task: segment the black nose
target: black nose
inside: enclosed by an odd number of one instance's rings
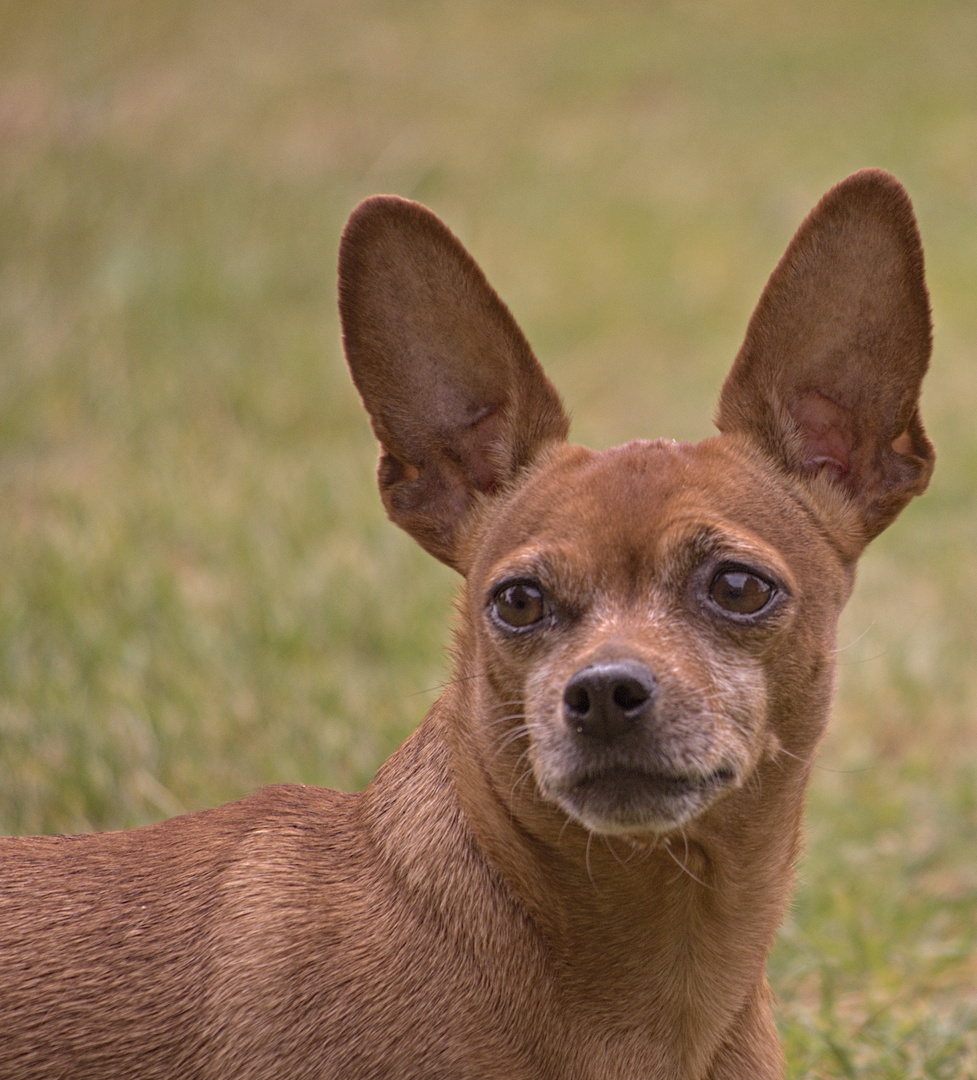
[[[645,665],[633,660],[596,663],[580,670],[569,680],[564,693],[564,713],[567,724],[579,734],[607,743],[612,742],[634,728],[654,695],[656,684],[655,676]]]

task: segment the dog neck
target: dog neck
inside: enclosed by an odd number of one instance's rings
[[[764,965],[791,890],[809,765],[793,757],[770,758],[750,785],[723,800],[721,811],[690,823],[685,832],[667,836],[607,837],[592,834],[534,798],[514,802],[487,769],[478,738],[449,721],[455,711],[468,715],[480,696],[479,680],[462,670],[405,748],[395,768],[384,768],[362,798],[369,826],[387,869],[438,925],[448,947],[475,960],[511,998],[504,1006],[508,1014],[545,1009],[554,1046],[563,1038],[552,1016],[605,1018],[585,1028],[604,1032],[626,1061],[631,1042],[660,1047],[660,1070],[649,1074],[674,1077],[701,1074],[732,1021],[765,985]],[[418,796],[411,779],[431,769],[441,777],[437,804]],[[616,1016],[621,1030],[610,1033],[606,1018]],[[628,1010],[620,1010],[622,992],[628,995]]]

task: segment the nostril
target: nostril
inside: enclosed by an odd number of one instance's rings
[[[566,688],[564,699],[566,709],[569,715],[576,717],[583,717],[589,713],[591,706],[590,695],[585,685],[579,681],[572,681]]]
[[[619,709],[629,713],[639,709],[648,701],[650,694],[649,688],[634,679],[622,679],[614,688],[612,692],[612,700]]]

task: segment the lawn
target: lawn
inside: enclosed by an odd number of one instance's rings
[[[937,339],[923,414],[939,455],[933,486],[869,551],[841,630],[839,701],[810,794],[808,841],[795,904],[770,965],[793,1078],[977,1078],[977,487],[977,77],[977,7],[961,0],[828,0],[818,6],[743,0],[656,3],[219,0],[196,4],[0,0],[0,828],[9,833],[123,828],[238,797],[269,781],[360,788],[423,715],[443,680],[455,578],[384,521],[373,482],[375,446],[342,362],[335,311],[335,252],[344,219],[360,197],[387,190],[427,202],[462,236],[513,309],[574,414],[574,438],[598,446],[643,436],[706,436],[717,390],[767,275],[798,223],[824,190],[856,168],[875,164],[895,172],[913,195],[925,244]]]

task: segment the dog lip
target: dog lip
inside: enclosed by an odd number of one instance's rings
[[[552,794],[564,810],[593,832],[663,831],[673,828],[694,817],[708,806],[719,791],[735,783],[738,774],[731,765],[725,764],[709,772],[675,771],[616,765],[586,772],[571,778]]]
[[[567,785],[567,789],[573,791],[619,783],[626,786],[646,786],[651,789],[657,789],[663,795],[672,794],[678,796],[693,792],[701,792],[731,783],[736,777],[732,766],[725,765],[707,773],[675,772],[636,767],[614,766],[583,774]]]

